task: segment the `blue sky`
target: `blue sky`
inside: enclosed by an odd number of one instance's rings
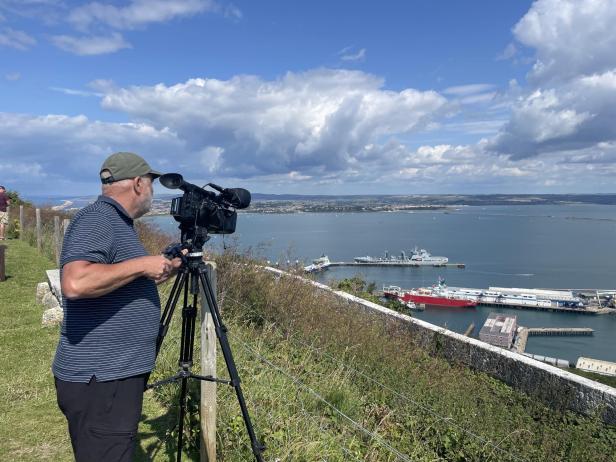
[[[616,99],[616,61],[615,2],[583,0],[494,1],[288,2],[230,2],[207,0],[128,0],[105,2],[50,0],[0,0],[0,184],[32,194],[90,194],[98,191],[97,170],[106,156],[117,150],[133,150],[143,155],[158,169],[183,173],[190,181],[246,187],[260,193],[508,193],[612,192],[616,167],[616,129],[613,125]]]

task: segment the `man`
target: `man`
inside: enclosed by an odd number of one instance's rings
[[[5,226],[8,225],[8,217],[7,206],[11,203],[10,199],[7,194],[4,186],[0,185],[0,240],[5,240]]]
[[[107,157],[101,168],[102,194],[96,202],[80,210],[73,219],[65,235],[61,258],[61,283],[64,300],[64,318],[59,342],[52,368],[55,378],[58,404],[67,419],[76,461],[130,461],[134,451],[145,386],[155,361],[155,350],[160,312],[160,302],[156,285],[170,277],[182,263],[180,259],[169,260],[163,256],[148,256],[133,227],[133,221],[150,210],[153,194],[152,182],[161,174],[151,169],[144,159],[134,153],[120,152]]]

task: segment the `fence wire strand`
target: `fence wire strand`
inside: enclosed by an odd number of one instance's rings
[[[297,387],[302,389],[310,394],[323,403],[358,430],[373,439],[385,448],[397,456],[397,458],[407,462],[411,462],[410,458],[395,448],[379,435],[370,431],[358,422],[357,422],[324,398],[322,395],[282,368],[278,366],[263,356],[246,343],[237,340],[243,348],[261,361],[291,380]]]
[[[446,417],[441,415],[436,411],[430,407],[416,401],[372,377],[368,374],[349,365],[329,354],[296,338],[292,341],[300,344],[318,354],[326,357],[340,366],[349,370],[361,376],[393,394],[398,397],[416,406],[429,413],[446,424],[474,438],[485,445],[490,447],[494,451],[498,451],[508,456],[517,461],[526,462],[526,459],[512,453],[496,444],[488,439],[478,435],[454,421],[452,417]],[[244,303],[238,301],[231,297],[227,296],[227,299],[245,308],[250,309],[250,307]]]

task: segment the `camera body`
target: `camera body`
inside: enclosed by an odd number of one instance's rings
[[[193,225],[206,228],[207,232],[211,234],[230,234],[235,232],[237,219],[237,212],[221,203],[217,203],[215,198],[208,197],[197,192],[187,192],[182,196],[172,199],[170,212],[174,217],[176,221],[189,226]]]
[[[182,175],[175,173],[168,173],[160,177],[161,185],[171,189],[180,189],[184,192],[183,196],[172,199],[170,212],[180,224],[180,228],[183,232],[199,230],[203,231],[207,234],[230,234],[235,232],[237,217],[237,210],[250,206],[251,196],[249,191],[239,188],[223,188],[210,182],[202,188],[183,180]],[[204,189],[207,185],[219,193]]]

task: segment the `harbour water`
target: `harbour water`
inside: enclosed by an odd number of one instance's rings
[[[462,207],[449,211],[361,213],[240,214],[236,233],[230,236],[214,236],[210,245],[214,247],[237,243],[242,249],[251,248],[256,255],[271,261],[299,260],[306,263],[324,253],[333,261],[352,261],[354,256],[396,254],[417,246],[457,263],[465,263],[467,268],[351,267],[332,268],[317,277],[321,280],[341,279],[358,275],[381,286],[390,284],[408,288],[434,284],[441,275],[449,285],[480,288],[491,286],[537,288],[616,289],[616,207],[597,205],[521,206]],[[436,308],[414,313],[417,318],[463,333],[472,321],[476,326],[475,334],[491,311],[516,314],[519,324],[529,327],[590,327],[596,331],[593,337],[531,337],[526,348],[528,352],[566,359],[574,363],[580,355],[616,362],[616,315],[586,315],[479,307],[471,310]],[[171,216],[145,218],[167,232],[176,232],[177,225]]]

